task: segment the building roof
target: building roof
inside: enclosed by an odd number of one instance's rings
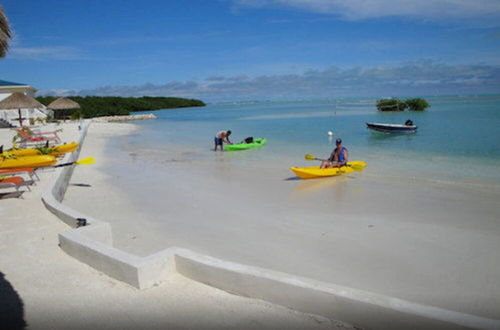
[[[43,108],[44,106],[35,99],[20,92],[15,92],[8,97],[0,101],[0,109],[5,110],[9,110],[21,108],[34,109]]]
[[[0,87],[9,86],[23,86],[32,87],[26,84],[13,82],[2,80],[0,80]]]
[[[62,97],[60,97],[52,102],[48,105],[47,106],[48,109],[54,110],[75,109],[81,108],[79,104],[76,102],[70,99]]]

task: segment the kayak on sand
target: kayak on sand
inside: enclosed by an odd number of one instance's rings
[[[0,155],[0,169],[19,168],[34,168],[54,165],[56,162],[56,157],[49,155],[41,155],[37,156],[28,156],[16,158],[7,158]]]
[[[228,151],[232,151],[245,150],[254,148],[259,147],[265,144],[266,144],[267,140],[264,138],[255,138],[257,139],[253,139],[253,143],[241,143],[237,144],[227,145],[224,148]]]
[[[307,179],[327,177],[334,176],[351,173],[357,171],[362,171],[366,167],[366,163],[362,161],[353,161],[347,163],[347,166],[343,166],[339,168],[332,168],[322,169],[318,166],[306,167],[290,167],[291,170],[299,177],[303,179]]]
[[[42,155],[42,151],[39,149],[47,149],[49,155],[56,156],[66,153],[73,152],[77,148],[79,144],[75,142],[70,143],[47,148],[33,148],[19,149],[15,149],[4,151],[3,155],[18,157],[33,156]]]

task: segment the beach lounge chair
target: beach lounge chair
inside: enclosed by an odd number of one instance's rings
[[[25,126],[21,129],[27,133],[31,135],[44,137],[48,139],[52,139],[60,141],[58,143],[62,142],[61,141],[61,140],[57,134],[57,131],[48,131],[42,132],[40,128],[32,128]]]
[[[52,144],[56,144],[61,143],[61,139],[58,136],[56,132],[51,132],[35,133],[30,130],[26,128],[16,129],[16,132],[20,135],[21,139],[20,143],[19,143],[22,147],[26,147],[28,145],[42,145],[47,143]]]
[[[39,181],[40,179],[36,172],[33,168],[20,168],[18,169],[0,169],[0,176],[9,176],[25,174],[26,174],[34,184],[35,180],[35,178]]]
[[[31,134],[42,135],[58,136],[57,135],[57,131],[48,131],[42,132],[40,128],[38,127],[24,127],[24,130]]]
[[[19,192],[19,188],[23,186],[27,187],[30,192],[31,190],[29,186],[30,182],[29,181],[25,181],[22,177],[16,176],[11,176],[9,177],[0,177],[0,189],[16,188],[16,192]]]

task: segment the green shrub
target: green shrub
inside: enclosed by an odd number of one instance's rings
[[[431,106],[429,104],[425,99],[419,98],[414,98],[410,99],[404,100],[409,109],[415,111],[422,111]]]
[[[76,111],[74,111],[71,115],[71,120],[77,120],[83,117],[82,113],[78,110]]]
[[[382,99],[378,100],[376,105],[378,110],[381,111],[401,111],[405,110],[407,106],[406,103],[396,98],[392,98],[390,99]]]

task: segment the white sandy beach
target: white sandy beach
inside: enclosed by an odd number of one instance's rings
[[[98,125],[93,125],[87,138],[89,145],[82,150],[82,157],[98,155],[99,163],[85,171],[75,171],[72,183],[92,186],[71,186],[66,196],[66,203],[78,209],[85,208],[94,216],[105,214],[113,227],[115,247],[143,256],[171,246],[183,247],[219,258],[387,295],[423,304],[500,320],[500,265],[497,254],[500,247],[499,209],[495,194],[472,191],[466,187],[444,188],[438,184],[408,187],[408,182],[383,182],[368,171],[344,177],[304,182],[284,179],[292,176],[287,168],[272,164],[236,166],[230,156],[220,154],[213,166],[190,159],[189,150],[170,145],[153,156],[150,150],[126,150],[127,136],[116,137],[107,154],[90,146],[104,147],[104,141]],[[142,192],[132,195],[128,190]]]
[[[66,255],[58,246],[58,233],[69,228],[43,206],[40,196],[52,172],[48,170],[40,173],[41,181],[29,192],[24,193],[22,198],[0,199],[0,262],[2,302],[0,309],[1,325],[10,324],[10,328],[49,329],[80,329],[84,328],[105,329],[223,329],[236,328],[269,329],[280,328],[301,329],[350,328],[346,325],[317,316],[297,312],[261,301],[236,296],[186,279],[178,275],[172,275],[159,286],[141,291],[106,276]],[[106,180],[99,180],[103,175],[97,170],[105,158],[104,145],[109,137],[129,132],[134,126],[127,124],[94,124],[91,129],[82,156],[91,155],[97,158],[96,166],[83,166],[76,171],[78,175],[72,182],[72,198],[86,205],[84,209],[90,211],[93,201],[84,194],[79,195],[78,191],[91,191],[109,200],[106,208],[97,207],[91,211],[99,211],[99,218],[111,219],[117,208],[133,210],[135,206],[119,203],[113,192],[118,191]],[[67,123],[60,126],[65,130],[60,134],[66,143],[75,140],[78,133],[76,124]],[[0,141],[9,147],[13,131],[0,129]],[[91,184],[90,188],[76,184],[80,183]],[[45,131],[55,127],[44,127]]]

